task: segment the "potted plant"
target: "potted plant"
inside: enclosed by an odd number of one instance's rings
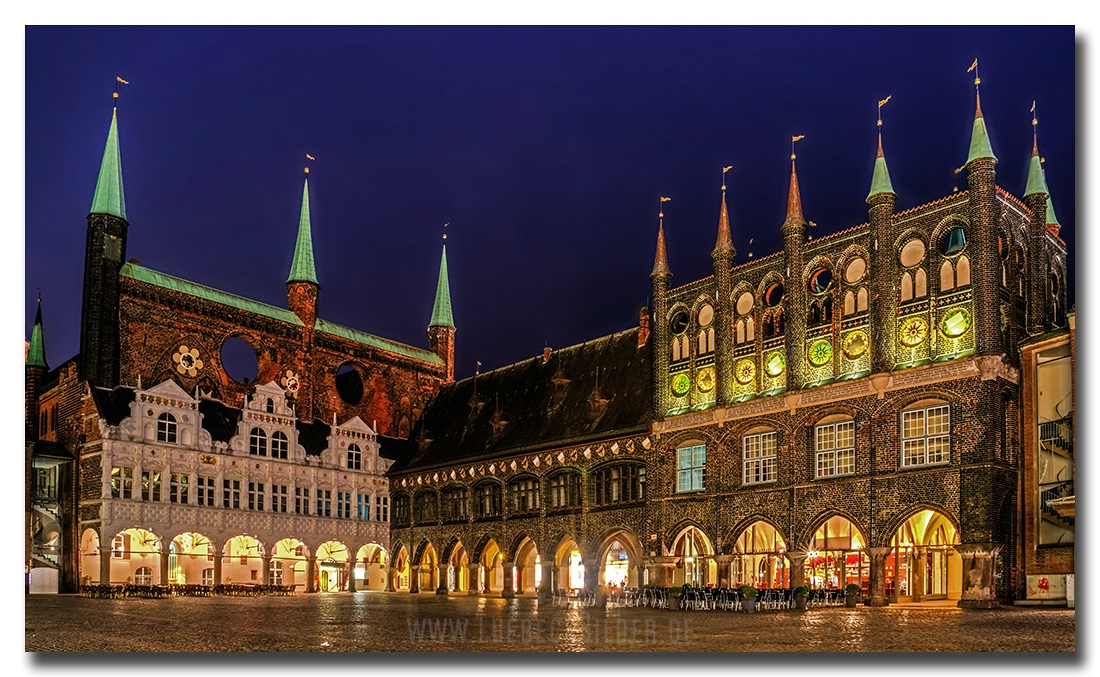
[[[596,584],[593,589],[595,604],[598,607],[606,607],[608,597],[606,587],[601,584]]]
[[[682,588],[678,587],[673,587],[668,589],[668,608],[671,610],[678,610],[682,607],[680,606],[681,598]]]
[[[794,589],[793,596],[794,594],[795,609],[806,609],[806,606],[809,589],[807,585],[800,585]]]
[[[537,600],[541,602],[544,601],[549,601],[551,597],[551,590],[549,585],[543,583],[536,588]]]
[[[846,607],[857,607],[861,593],[861,588],[858,584],[852,583],[845,586],[845,603]]]
[[[750,585],[747,584],[742,586],[740,590],[741,594],[744,599],[744,610],[747,612],[755,612],[758,592],[757,589]]]

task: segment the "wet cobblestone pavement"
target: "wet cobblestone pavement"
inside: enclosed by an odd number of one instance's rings
[[[510,599],[361,592],[261,598],[232,597],[104,600],[72,596],[26,596],[25,649],[33,652],[136,651],[232,652],[249,651],[309,652],[414,651],[681,651],[822,652],[995,651],[1000,652],[1075,651],[1075,610],[1010,607],[993,610],[965,610],[944,607],[826,608],[803,611],[776,611],[751,614],[725,611],[676,611],[615,607],[606,609],[539,606],[533,598]]]

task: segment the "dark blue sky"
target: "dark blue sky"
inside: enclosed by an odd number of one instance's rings
[[[127,256],[157,270],[283,307],[300,205],[303,157],[310,152],[312,225],[323,318],[425,348],[445,222],[460,378],[472,374],[478,359],[485,370],[632,326],[649,295],[659,195],[671,196],[665,221],[674,286],[709,274],[719,204],[720,168],[730,164],[728,201],[738,261],[778,251],[789,175],[790,137],[800,133],[798,169],[805,216],[818,224],[815,238],[864,222],[874,153],[876,102],[884,97],[884,144],[900,211],[965,188],[965,174],[952,173],[966,158],[975,103],[969,64],[978,57],[983,108],[998,164],[998,182],[1016,196],[1023,192],[1031,145],[1030,102],[1038,100],[1040,152],[1046,157],[1047,180],[1070,252],[1071,298],[1075,262],[1075,43],[1073,27],[982,27],[292,28],[140,28],[27,27],[26,34],[26,338],[34,321],[35,287],[42,287],[47,359],[53,367],[77,352],[85,226],[110,116],[115,76],[122,75],[119,124],[130,231]]]

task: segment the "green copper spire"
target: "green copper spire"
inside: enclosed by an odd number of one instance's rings
[[[980,105],[980,95],[976,99],[976,113],[972,131],[972,135],[967,164],[977,159],[997,159],[992,150]]]
[[[883,151],[881,134],[880,132],[878,142],[878,149],[874,167],[872,182],[868,198],[878,194],[889,193],[894,194],[886,162]]]
[[[454,328],[448,276],[446,250],[444,244],[441,260],[435,300],[429,327],[441,326]]]
[[[110,214],[126,220],[126,214],[121,162],[118,138],[117,119],[117,107],[113,112],[99,174],[91,207],[90,213]]]
[[[286,282],[301,281],[319,284],[316,277],[312,245],[309,209],[308,177],[304,183],[301,212],[297,239],[289,275]]]
[[[45,358],[42,327],[41,308],[41,301],[39,297],[38,303],[38,307],[27,354],[26,366],[30,366],[48,368]]]
[[[1041,160],[1037,147],[1037,135],[1033,135],[1033,152],[1031,157],[1027,182],[1024,194],[1025,199],[1028,195],[1036,194],[1049,194],[1042,165]]]
[[[1052,201],[1048,194],[1048,196],[1046,205],[1047,227],[1054,226],[1057,228],[1053,231],[1057,236],[1057,229],[1060,229],[1060,224],[1055,214]]]

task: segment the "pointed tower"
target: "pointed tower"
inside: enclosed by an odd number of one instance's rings
[[[116,107],[113,111],[90,212],[87,216],[87,228],[80,340],[80,377],[96,386],[110,388],[118,385],[120,345],[119,328],[120,268],[125,260],[128,225],[125,204]]]
[[[446,250],[444,244],[441,259],[435,299],[431,319],[428,329],[429,349],[436,353],[443,361],[444,365],[446,382],[454,381],[454,354],[456,329],[454,325],[449,287],[449,283]]]
[[[320,286],[317,280],[314,262],[312,243],[309,202],[308,171],[307,166],[303,189],[300,217],[296,243],[289,274],[286,282],[288,287],[288,307],[303,323],[310,330],[314,327],[318,314],[319,290]]]
[[[1047,271],[1046,236],[1047,232],[1049,193],[1037,145],[1037,117],[1033,115],[1033,148],[1029,165],[1028,177],[1023,200],[1032,213],[1032,217],[1028,225],[1028,238],[1027,279],[1025,285],[1027,292],[1027,302],[1026,331],[1028,335],[1043,333],[1049,326],[1047,307]]]
[[[669,410],[669,389],[668,380],[670,361],[670,331],[668,313],[668,292],[672,276],[668,263],[663,226],[663,207],[659,214],[659,227],[654,264],[651,273],[653,308],[653,323],[651,333],[654,338],[653,349],[653,413],[656,418],[663,419]]]
[[[786,354],[786,390],[791,391],[801,388],[803,381],[803,370],[805,347],[805,333],[808,315],[806,285],[802,282],[803,258],[803,247],[806,240],[807,223],[803,215],[795,163],[795,153],[791,153],[791,174],[786,218],[780,229],[784,239],[784,253],[786,268],[786,275],[784,287],[785,295],[784,345]]]
[[[992,149],[980,104],[980,94],[977,89],[981,79],[975,77],[976,107],[968,158],[964,166],[967,171],[968,193],[969,238],[974,244],[972,260],[972,286],[974,294],[975,325],[977,342],[976,353],[980,355],[1004,353],[1004,343],[1000,319],[1002,311],[998,290],[1000,283],[1000,269],[997,242],[997,225],[1000,215],[1000,206],[996,194],[996,169],[997,159]]]
[[[715,335],[716,348],[715,365],[718,378],[718,405],[728,404],[732,398],[733,388],[733,338],[731,334],[733,325],[732,308],[732,268],[735,258],[736,252],[732,242],[726,199],[725,171],[723,171],[723,179],[718,229],[715,247],[711,254],[713,262],[716,288],[715,316],[716,320]]]
[[[881,373],[891,370],[896,358],[895,346],[896,336],[897,295],[886,291],[893,289],[898,278],[898,261],[892,246],[894,239],[892,220],[895,212],[896,200],[883,150],[880,114],[879,121],[878,146],[869,194],[866,201],[869,206],[869,220],[872,236],[871,254],[873,258],[871,265],[872,287],[877,296],[872,305],[871,343],[872,347],[871,362],[872,373]]]
[[[25,367],[25,428],[26,440],[31,441],[35,440],[39,437],[38,422],[38,402],[39,388],[45,376],[49,369],[45,357],[42,326],[41,301],[39,297],[35,321],[27,352]]]

